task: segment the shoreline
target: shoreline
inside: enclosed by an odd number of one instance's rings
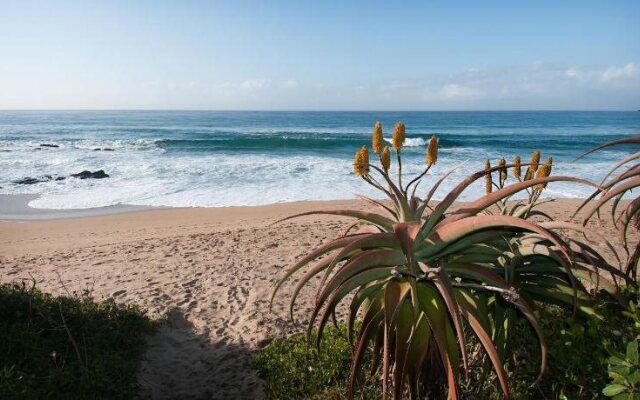
[[[0,194],[0,221],[48,220],[110,215],[135,212],[143,210],[169,208],[167,207],[160,207],[129,205],[125,204],[83,209],[47,209],[30,207],[28,203],[40,197],[38,194]]]

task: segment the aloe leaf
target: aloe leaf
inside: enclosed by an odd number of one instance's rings
[[[361,195],[355,195],[359,198],[363,200],[379,207],[385,210],[391,214],[393,218],[397,220],[398,218],[398,214],[397,210],[394,210],[384,204],[380,201]]]
[[[380,233],[370,234],[352,242],[346,245],[335,255],[333,260],[327,269],[320,283],[320,287],[324,286],[330,274],[338,263],[346,258],[348,254],[356,250],[364,250],[367,248],[395,248],[397,244],[394,232],[384,232]]]
[[[319,348],[324,328],[331,314],[339,302],[348,294],[355,289],[365,284],[389,277],[391,268],[387,267],[379,267],[362,271],[346,280],[338,287],[333,290],[326,301],[326,305],[318,326],[318,333],[315,345]],[[323,300],[316,305],[310,319],[309,326],[313,325],[325,301]],[[307,336],[310,338],[310,329]]]
[[[400,250],[384,249],[372,249],[361,253],[349,261],[339,269],[333,277],[319,290],[315,301],[319,304],[325,301],[329,293],[336,289],[340,285],[351,277],[361,272],[373,267],[379,267],[384,266],[391,267],[404,264],[404,255]]]
[[[352,344],[353,336],[353,330],[358,311],[367,303],[372,304],[375,299],[381,297],[379,293],[382,293],[382,286],[386,285],[387,279],[382,281],[367,285],[365,285],[358,289],[351,302],[349,313],[347,320],[347,335],[350,342]]]
[[[453,288],[448,276],[442,271],[433,281],[435,286],[438,290],[447,308],[455,327],[457,340],[462,357],[463,366],[466,374],[468,371],[468,358],[466,350],[466,341],[462,321],[462,317],[458,308],[458,305],[454,299]]]
[[[615,164],[607,173],[603,178],[602,183],[603,184],[604,184],[607,178],[613,174],[617,169],[630,162],[639,158],[640,158],[640,151],[632,154],[626,157],[622,160]]]
[[[383,323],[384,313],[382,309],[379,309],[361,329],[361,333],[354,353],[349,379],[348,388],[348,398],[353,400],[354,394],[354,389],[360,372],[364,354],[365,354],[368,345],[371,340],[379,331],[380,324]]]
[[[413,262],[414,248],[414,241],[419,231],[420,227],[420,221],[410,221],[408,222],[398,223],[393,225],[394,234],[395,238],[399,241],[401,247],[406,257],[408,265]]]
[[[339,238],[325,244],[314,250],[305,256],[286,272],[284,276],[276,282],[270,301],[270,308],[272,307],[273,301],[279,289],[292,275],[313,260],[321,256],[347,245],[353,241],[365,236],[367,234],[356,234]]]
[[[419,379],[422,372],[422,366],[430,349],[431,337],[431,329],[425,315],[421,312],[418,317],[413,333],[411,336],[404,368],[408,379],[408,384],[412,399],[417,399],[419,396]]]
[[[467,320],[472,329],[480,341],[490,359],[498,377],[501,387],[506,399],[510,399],[510,392],[506,374],[503,362],[492,340],[486,325],[480,322],[482,312],[479,312],[478,307],[473,296],[462,289],[455,293],[457,301],[460,306],[463,315]]]
[[[596,237],[600,242],[605,244],[612,253],[618,262],[618,263],[622,263],[616,249],[611,243],[608,239],[606,239],[603,235],[596,231],[585,227],[586,226],[560,221],[549,221],[539,223],[541,227],[551,230],[564,229],[579,232],[585,235],[585,237]]]
[[[515,306],[522,313],[532,326],[539,340],[541,352],[541,362],[540,371],[538,376],[538,380],[542,378],[547,362],[547,346],[541,326],[537,318],[527,303],[520,297],[508,301]],[[459,267],[455,268],[457,274],[470,276],[482,281],[489,285],[495,286],[505,290],[513,289],[498,275],[494,272],[485,268],[472,264],[468,264],[463,267]]]
[[[458,220],[467,216],[474,215],[494,204],[499,201],[511,196],[528,188],[540,184],[544,184],[552,182],[573,182],[580,183],[598,188],[598,185],[584,179],[567,176],[551,176],[547,177],[536,178],[525,181],[514,183],[496,191],[485,195],[464,207],[456,211],[442,221],[441,224]]]
[[[630,137],[628,138],[624,138],[604,143],[588,151],[580,156],[574,160],[574,162],[598,150],[608,147],[617,145],[630,144],[640,144],[640,137]]]
[[[586,215],[582,223],[586,225],[587,222],[593,215],[599,209],[607,202],[617,195],[623,193],[640,185],[640,177],[635,177],[637,178],[630,179],[624,182],[607,192],[599,199],[596,202],[586,213]]]
[[[360,219],[381,227],[386,230],[391,230],[394,221],[388,218],[378,214],[364,211],[352,210],[322,210],[318,211],[313,211],[296,214],[279,220],[273,223],[276,224],[292,219],[304,216],[313,215],[332,215],[350,217]]]
[[[427,319],[431,328],[433,337],[438,349],[447,378],[449,390],[448,397],[451,399],[457,399],[458,359],[458,347],[456,343],[451,344],[452,341],[455,342],[455,338],[450,338],[454,335],[448,332],[452,331],[447,317],[446,306],[441,298],[437,289],[425,283],[417,285],[417,297],[419,305]]]
[[[413,317],[414,313],[410,303],[403,299],[397,312],[395,327],[395,332],[396,336],[395,340],[394,377],[393,375],[394,389],[394,399],[400,400],[402,397],[402,393],[404,386],[406,361],[408,356],[409,342],[414,324]]]

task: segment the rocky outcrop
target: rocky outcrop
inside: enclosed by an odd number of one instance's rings
[[[70,176],[82,179],[99,179],[108,178],[109,176],[110,175],[106,174],[104,170],[100,170],[92,172],[88,170],[85,170],[81,172],[76,174],[73,174]]]
[[[43,176],[35,178],[31,177],[27,177],[22,179],[13,181],[13,183],[17,184],[28,185],[44,182],[53,181],[51,180],[59,181],[67,179],[64,177],[48,175],[43,175]]]
[[[45,144],[40,144],[41,147],[58,148],[59,148],[59,145],[54,144],[50,144],[44,143]]]

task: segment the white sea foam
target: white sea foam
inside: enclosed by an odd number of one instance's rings
[[[296,148],[274,151],[257,147],[248,152],[172,151],[161,139],[171,139],[175,136],[151,135],[136,139],[124,139],[98,131],[94,133],[83,131],[82,135],[66,137],[63,133],[22,138],[17,135],[0,137],[0,194],[35,193],[42,195],[30,203],[31,207],[60,209],[89,208],[120,204],[163,206],[214,206],[255,205],[289,201],[354,198],[358,194],[381,197],[379,193],[352,174],[352,151],[312,149],[296,152]],[[485,158],[495,160],[510,149],[466,145],[467,147],[441,147],[437,164],[420,188],[419,193],[424,194],[435,180],[449,168],[466,161],[439,189],[435,198],[440,199],[467,175],[481,169]],[[621,158],[622,152],[608,150],[571,164],[572,156],[547,152],[555,157],[554,173],[582,177],[598,182],[613,163]],[[300,133],[328,140],[327,133],[339,135],[338,140],[353,140],[352,132],[365,134],[361,143],[368,143],[371,128],[236,128],[233,132],[219,127],[215,128],[236,138],[240,135],[279,135],[289,138],[300,138]],[[406,138],[403,165],[407,181],[421,172],[424,165],[424,148],[430,135]],[[592,188],[572,183],[551,183],[546,190],[547,195],[555,197],[585,197],[592,193]],[[27,177],[39,177],[45,174],[67,178],[60,181],[53,180],[33,185],[18,185],[12,182]],[[175,135],[180,139],[196,140],[201,131],[211,134],[211,128],[167,127],[167,131],[189,131],[185,136]],[[104,170],[111,177],[99,180],[70,178],[71,174],[86,170],[100,170]],[[460,200],[470,200],[484,192],[483,183],[480,179],[462,194]],[[55,144],[57,148],[44,147],[40,144]],[[200,151],[199,142],[192,147]],[[205,136],[217,140],[221,136]]]
[[[404,146],[407,147],[417,147],[426,146],[426,143],[425,139],[419,137],[415,138],[411,138],[407,137],[408,138],[405,138]],[[392,143],[392,138],[384,138],[386,142],[391,143]]]
[[[0,155],[0,165],[7,173],[2,178],[3,193],[38,193],[42,196],[30,203],[31,207],[60,209],[89,208],[120,204],[163,206],[211,206],[256,205],[289,201],[312,200],[324,200],[353,198],[358,194],[380,197],[379,193],[351,174],[351,158],[305,155],[298,156],[245,154],[221,155],[167,154],[151,149],[144,150],[134,149],[110,152],[95,152],[73,148],[26,152],[8,162],[6,156]],[[94,170],[103,169],[111,176],[107,179],[91,180],[68,178],[63,181],[53,181],[32,185],[13,185],[9,181],[25,177],[16,171],[30,171],[31,176],[50,174],[67,176],[85,169]],[[469,154],[443,150],[436,166],[420,187],[419,193],[425,193],[433,182],[451,166],[462,163]],[[611,164],[604,162],[593,164],[573,164],[559,162],[553,171],[559,174],[570,174],[594,179]],[[435,197],[440,199],[459,182],[483,164],[477,156],[465,163],[442,186]],[[577,184],[559,183],[548,185],[547,194],[558,197],[583,197],[591,193],[591,189]],[[421,156],[408,157],[404,166],[406,180],[422,171]],[[483,193],[483,184],[481,179],[462,194],[461,200],[469,200]]]

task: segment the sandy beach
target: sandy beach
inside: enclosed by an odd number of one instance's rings
[[[299,324],[291,323],[286,312],[290,287],[286,287],[270,312],[269,299],[274,282],[301,254],[342,233],[349,225],[348,219],[325,216],[310,216],[274,225],[274,221],[295,213],[321,209],[362,207],[358,201],[333,201],[329,202],[301,202],[248,207],[161,209],[66,219],[0,221],[0,278],[5,282],[34,278],[42,290],[56,294],[89,289],[97,299],[112,297],[118,302],[138,304],[155,317],[166,318],[166,324],[151,338],[139,377],[145,398],[263,398],[260,381],[252,367],[253,354],[272,338],[301,330],[309,309],[313,289],[307,289],[296,310]],[[541,209],[560,220],[568,220],[580,201],[563,199],[542,205]],[[615,238],[611,223],[594,221],[593,226],[610,238]]]

